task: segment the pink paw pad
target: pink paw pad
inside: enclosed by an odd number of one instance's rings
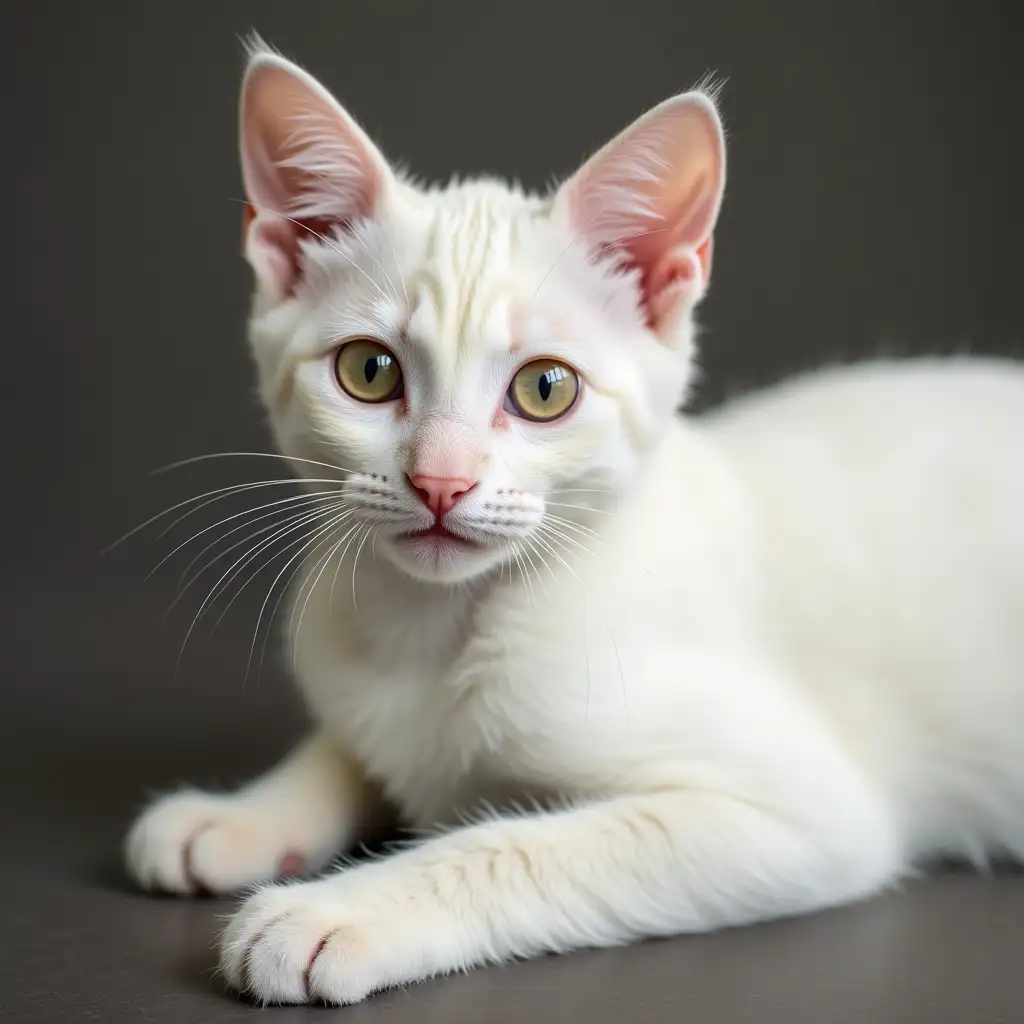
[[[305,865],[304,857],[299,853],[295,851],[287,851],[279,862],[277,874],[281,878],[297,877],[303,873]]]

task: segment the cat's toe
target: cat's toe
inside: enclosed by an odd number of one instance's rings
[[[373,936],[376,930],[369,919],[361,922],[350,915],[316,883],[298,885],[268,887],[250,898],[229,924],[221,940],[221,969],[229,984],[240,993],[261,1004],[289,1004],[319,1002],[346,1004],[357,1002],[382,985],[379,957],[373,955]]]
[[[126,844],[126,859],[129,872],[139,885],[146,889],[179,894],[231,893],[253,883],[285,874],[300,874],[306,864],[300,851],[282,848],[279,838],[271,832],[268,823],[250,809],[238,806],[230,798],[196,792],[185,792],[162,798],[146,810],[131,828]]]
[[[304,886],[294,887],[269,887],[251,897],[233,917],[221,939],[221,971],[233,989],[261,1003],[306,1003],[313,998],[308,986],[310,969],[317,959],[324,938],[333,931],[335,924],[329,912],[324,912],[304,894]]]

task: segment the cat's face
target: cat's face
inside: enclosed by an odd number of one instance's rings
[[[372,541],[374,551],[417,579],[450,583],[474,578],[509,563],[530,566],[572,559],[574,549],[588,546],[588,523],[631,483],[683,395],[690,371],[693,307],[703,293],[710,264],[710,234],[722,192],[723,164],[720,127],[710,100],[698,93],[667,102],[613,141],[550,199],[529,198],[499,182],[479,181],[426,192],[398,179],[359,128],[315,81],[277,56],[254,55],[243,92],[243,163],[252,212],[247,228],[247,255],[258,275],[251,334],[264,398],[280,447],[308,477],[329,477],[326,466],[339,468],[347,514],[325,532],[323,549]]]

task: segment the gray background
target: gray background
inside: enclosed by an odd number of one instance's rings
[[[0,1010],[14,1019],[212,1019],[250,1012],[221,996],[207,973],[214,916],[226,907],[146,901],[131,893],[116,866],[120,830],[146,789],[181,779],[228,781],[265,764],[293,740],[302,720],[276,661],[242,682],[261,589],[257,580],[212,637],[202,628],[175,674],[178,651],[201,592],[164,620],[177,574],[143,578],[170,545],[148,531],[101,561],[98,549],[149,515],[196,492],[265,474],[266,465],[217,463],[150,479],[148,471],[173,460],[214,451],[262,450],[267,444],[242,333],[250,275],[241,260],[234,110],[243,59],[237,37],[254,28],[330,86],[390,154],[430,179],[471,171],[503,172],[536,187],[565,172],[644,109],[713,70],[728,80],[722,99],[730,138],[731,180],[716,243],[714,289],[704,308],[706,378],[700,404],[816,362],[894,351],[1024,352],[1022,297],[1021,20],[1016,3],[640,2],[393,3],[275,2],[74,3],[32,0],[0,9],[4,111],[4,411],[7,447],[3,618],[8,665],[0,703],[4,910],[0,915]],[[735,936],[545,961],[388,997],[353,1019],[583,1018],[610,1000],[612,1019],[781,1020],[1007,1020],[1024,916],[1022,880],[953,877],[853,911]]]

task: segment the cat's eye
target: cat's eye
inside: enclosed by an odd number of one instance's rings
[[[549,358],[532,360],[518,370],[508,390],[505,405],[506,410],[528,420],[539,422],[552,421],[566,414],[574,406],[580,390],[580,380],[577,372],[565,364]]]
[[[344,344],[337,353],[335,360],[335,372],[338,382],[344,391],[356,400],[367,403],[382,403],[402,397],[403,381],[400,366],[391,351],[379,342],[369,339],[357,339]]]

